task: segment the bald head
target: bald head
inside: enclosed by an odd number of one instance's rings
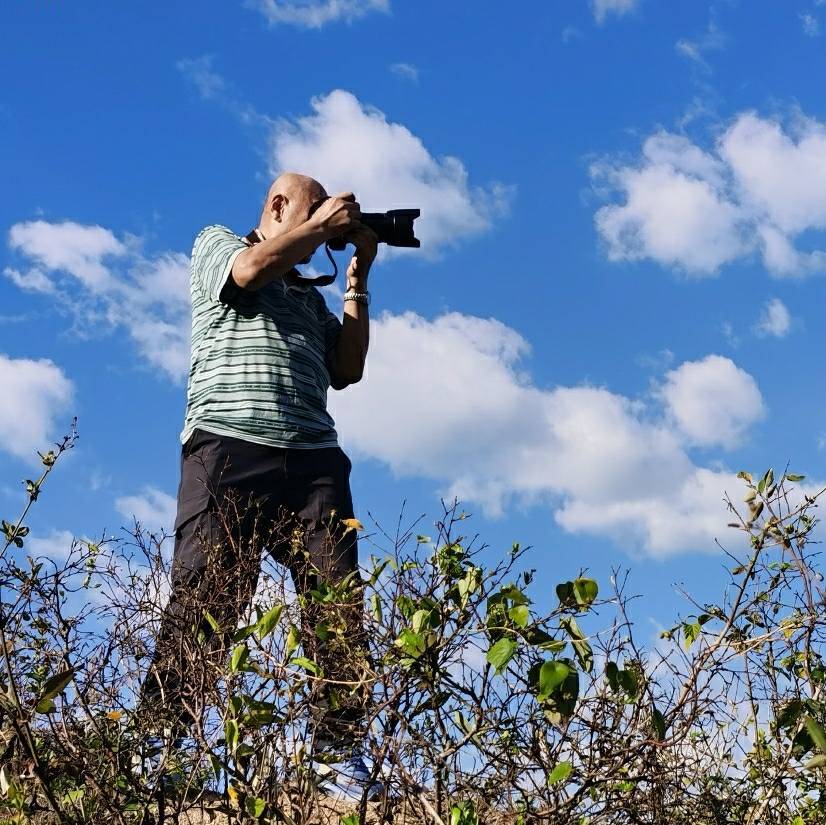
[[[261,229],[268,222],[283,223],[286,218],[285,212],[296,213],[290,217],[296,218],[303,213],[303,219],[306,220],[311,205],[320,198],[326,197],[326,192],[319,182],[308,176],[294,172],[285,172],[278,176],[271,185],[262,208],[261,219]],[[295,224],[290,220],[291,227]]]

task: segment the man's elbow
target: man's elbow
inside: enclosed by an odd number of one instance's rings
[[[246,290],[255,290],[257,287],[255,283],[259,272],[250,263],[240,260],[244,256],[239,256],[232,267],[231,274],[232,281],[239,287]]]
[[[352,384],[355,384],[361,381],[363,375],[363,371],[348,373],[339,371],[334,369],[331,373],[331,387],[335,390],[341,390]]]

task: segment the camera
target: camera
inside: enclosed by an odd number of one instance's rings
[[[420,248],[420,241],[414,236],[414,222],[420,215],[420,209],[396,209],[381,213],[361,213],[360,222],[374,231],[378,237],[379,242],[398,247]],[[330,249],[338,251],[344,250],[348,242],[346,234],[339,237],[330,239],[327,244]],[[308,218],[328,198],[325,197],[313,203],[310,209]]]
[[[359,221],[374,231],[378,237],[379,242],[398,247],[420,248],[420,241],[414,236],[414,220],[420,216],[420,209],[396,209],[381,213],[362,213]],[[347,243],[346,235],[331,239],[328,243],[330,248],[334,250],[343,250]]]

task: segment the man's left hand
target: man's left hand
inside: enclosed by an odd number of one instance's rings
[[[347,233],[347,240],[357,248],[348,267],[347,276],[348,288],[352,289],[361,287],[365,287],[370,268],[377,254],[378,242],[378,237],[374,231],[364,224],[359,224]]]

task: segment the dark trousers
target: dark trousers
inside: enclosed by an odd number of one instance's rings
[[[341,448],[295,449],[269,447],[196,429],[182,450],[170,600],[164,612],[151,666],[141,692],[141,707],[150,707],[159,702],[189,724],[200,713],[199,701],[224,665],[240,615],[248,608],[257,585],[262,551],[289,569],[301,606],[301,651],[320,667],[323,678],[336,682],[359,682],[368,649],[364,635],[362,581],[358,573],[357,532],[341,522],[354,516],[349,481],[351,463]],[[368,698],[367,689],[321,683],[316,683],[316,741],[350,747],[362,734]],[[343,588],[344,598],[313,599],[309,594],[341,583],[351,573],[352,586]]]

